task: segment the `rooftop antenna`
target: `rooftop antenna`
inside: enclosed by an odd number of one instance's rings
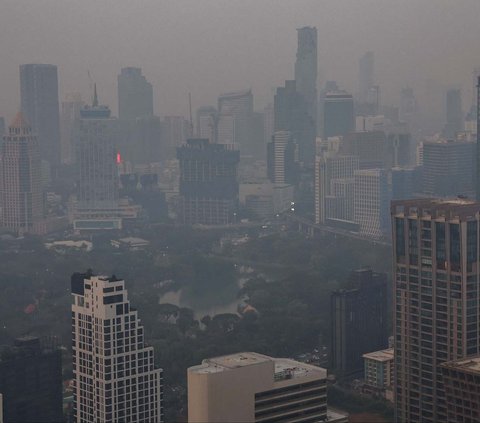
[[[189,97],[189,109],[190,127],[190,136],[193,137],[193,131],[194,129],[193,124],[192,111],[192,107],[191,94],[190,91],[188,95]]]
[[[93,80],[90,74],[89,70],[87,70],[87,73],[89,81],[89,90],[91,94],[93,87]],[[92,101],[93,103],[93,98]]]

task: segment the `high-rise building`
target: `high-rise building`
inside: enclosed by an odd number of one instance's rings
[[[358,93],[359,97],[358,99],[361,104],[368,102],[369,98],[369,94],[371,90],[374,86],[374,53],[371,51],[367,51],[359,60]]]
[[[273,136],[272,140],[267,146],[267,170],[270,181],[275,184],[296,184],[298,177],[296,155],[296,145],[293,140],[291,132],[285,131],[276,131]]]
[[[328,92],[323,99],[323,110],[324,114],[323,123],[323,137],[325,138],[336,136],[342,136],[355,130],[354,107],[352,95],[345,92]]]
[[[2,226],[19,234],[28,233],[38,233],[42,232],[41,225],[44,216],[43,197],[41,175],[41,164],[39,147],[37,138],[21,112],[19,112],[10,125],[8,134],[3,137],[0,153],[0,202],[2,209]]]
[[[274,127],[274,108],[273,104],[269,103],[264,109],[264,114],[263,112],[264,120],[264,145],[267,145],[272,139],[275,130]]]
[[[445,389],[445,397],[447,413],[447,422],[455,422],[474,423],[480,421],[480,392],[478,388],[480,385],[480,355],[466,358],[444,363],[441,366],[442,370],[443,382]]]
[[[331,151],[327,151],[317,155],[315,169],[315,222],[322,225],[330,220],[354,221],[354,197],[353,193],[354,183],[354,172],[359,169],[359,161],[357,156],[343,156]]]
[[[12,347],[5,347],[0,350],[0,391],[3,397],[3,418],[5,423],[29,422],[50,423],[63,423],[62,372],[61,350],[54,347],[54,342],[28,336],[17,339]]]
[[[434,141],[423,141],[423,193],[428,196],[435,197],[449,197],[461,195],[466,196],[473,197],[475,191],[474,186],[474,175],[475,153],[476,143],[469,141],[458,141],[434,140]]]
[[[57,166],[60,162],[60,140],[59,117],[58,83],[57,68],[55,65],[43,64],[26,64],[20,66],[21,110],[25,117],[32,127],[33,132],[37,134],[41,159],[46,160],[50,165]]]
[[[203,360],[202,364],[188,368],[188,422],[193,423],[203,423],[246,422],[244,423],[292,421],[299,422],[327,421],[327,416],[331,417],[327,410],[326,369],[283,358],[274,358],[251,352],[244,352],[235,354]],[[328,421],[345,422],[349,420],[346,416],[336,415],[337,419],[328,419]]]
[[[77,122],[80,117],[80,111],[85,105],[79,93],[66,94],[65,100],[61,104],[60,126],[61,152],[61,164],[72,164],[75,160],[74,129]]]
[[[136,310],[130,306],[127,289],[124,281],[115,277],[94,276],[90,271],[85,274],[76,273],[71,276],[72,308],[72,352],[74,391],[74,419],[76,423],[105,422],[163,422],[162,400],[162,370],[155,367],[153,347],[145,346],[144,331]]]
[[[167,157],[170,158],[175,158],[176,149],[185,143],[188,138],[191,137],[190,130],[190,125],[188,121],[182,116],[165,116],[163,122],[163,134],[162,139],[164,140],[165,146],[168,152]]]
[[[391,168],[391,191],[393,200],[405,200],[414,198],[416,194],[418,194],[421,189],[421,171],[419,167],[403,168],[399,167]]]
[[[277,88],[274,100],[274,131],[287,131],[291,132],[294,140],[297,144],[298,148],[298,157],[300,162],[306,164],[313,165],[315,153],[315,142],[316,136],[315,127],[315,123],[311,116],[309,115],[307,105],[302,95],[296,91],[296,81],[285,81],[285,86]]]
[[[456,134],[464,129],[464,118],[462,108],[462,100],[461,93],[460,89],[449,89],[446,94],[446,122],[443,133],[444,137],[448,139],[454,139],[456,136]]]
[[[314,126],[317,118],[317,65],[317,29],[314,27],[305,27],[297,29],[298,41],[295,66],[295,79],[297,92],[302,96],[305,101],[308,115],[312,119]]]
[[[222,144],[231,143],[236,143],[242,155],[250,155],[255,148],[252,144],[251,134],[252,130],[253,97],[251,89],[237,92],[227,93],[220,95],[218,99],[218,111],[219,115],[218,128],[218,138],[217,142]]]
[[[353,272],[350,277],[351,289],[334,291],[331,296],[332,338],[331,364],[339,376],[347,376],[360,373],[364,370],[363,354],[387,348],[388,344],[387,319],[387,281],[386,274],[374,272],[370,269],[360,269]]]
[[[0,117],[0,137],[4,135],[5,133],[6,128],[5,123],[5,119],[2,117]]]
[[[441,364],[447,361],[457,360],[480,352],[478,329],[479,312],[477,299],[478,291],[478,263],[480,259],[477,243],[480,225],[479,204],[464,199],[448,200],[425,199],[393,201],[391,207],[393,235],[393,257],[394,309],[396,416],[398,422],[439,422],[456,421],[448,419],[444,384]]]
[[[416,117],[418,110],[417,101],[412,88],[410,87],[406,87],[401,90],[401,97],[400,102],[399,117],[400,121],[409,125],[412,125],[416,123]]]
[[[99,105],[95,89],[95,94],[92,106],[86,106],[81,109],[75,137],[77,177],[77,201],[74,220],[74,230],[81,230],[120,229],[122,223],[118,208],[118,190],[119,186],[117,165],[118,157],[116,146],[116,140],[118,135],[117,120],[110,116],[110,109],[106,106]]]
[[[369,131],[363,132],[352,132],[344,136],[340,146],[341,154],[357,156],[359,159],[359,163],[360,169],[385,168],[391,167],[391,155],[388,154],[386,136],[383,131]]]
[[[165,159],[167,155],[167,149],[163,141],[164,141],[162,128],[162,123],[159,117],[155,116],[147,116],[142,118],[137,118],[132,124],[132,138],[134,142],[131,145],[129,157],[133,164],[146,164],[159,162]]]
[[[197,109],[196,116],[196,136],[199,138],[209,139],[209,142],[216,143],[217,139],[216,133],[217,131],[217,110],[212,106],[202,106]]]
[[[234,146],[226,144],[212,144],[206,139],[189,139],[185,144],[177,149],[177,156],[180,167],[180,197],[178,215],[179,221],[184,224],[206,224],[210,225],[234,223],[238,204],[239,186],[237,176],[237,169],[240,158],[239,151],[234,149]]]
[[[388,173],[383,169],[362,169],[354,171],[354,220],[359,226],[359,232],[367,237],[376,238],[389,237],[389,205],[391,196],[388,187]]]
[[[122,120],[132,121],[138,118],[144,118],[153,116],[153,89],[151,85],[142,74],[141,68],[129,67],[121,69],[118,79],[118,105],[119,119]]]

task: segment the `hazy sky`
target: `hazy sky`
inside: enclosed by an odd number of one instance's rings
[[[359,56],[369,49],[375,52],[376,66],[376,82],[381,85],[383,102],[398,102],[400,88],[408,84],[414,86],[420,99],[429,78],[434,84],[449,85],[462,84],[465,108],[470,104],[473,67],[480,66],[480,0],[105,0],[1,0],[0,6],[0,114],[10,119],[19,107],[18,65],[25,63],[53,63],[59,67],[60,100],[68,92],[77,91],[89,99],[88,70],[97,83],[101,102],[109,104],[117,112],[116,78],[122,66],[139,66],[154,87],[155,109],[159,115],[188,113],[188,91],[192,93],[193,107],[215,103],[220,92],[252,87],[257,110],[271,100],[274,87],[293,77],[296,46],[296,28],[303,26],[316,26],[318,30],[320,79],[336,79],[343,88],[356,91]]]

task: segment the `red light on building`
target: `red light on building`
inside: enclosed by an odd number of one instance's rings
[[[117,152],[116,160],[117,164],[121,164],[122,161],[120,152]]]

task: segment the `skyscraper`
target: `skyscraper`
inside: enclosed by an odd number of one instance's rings
[[[118,212],[118,178],[116,141],[117,135],[117,120],[110,116],[110,109],[106,106],[99,105],[95,89],[95,94],[92,106],[86,106],[81,109],[75,137],[76,150],[77,184],[77,202],[73,229],[80,230],[117,229],[121,228],[121,219]]]
[[[242,422],[246,423],[292,421],[301,423],[323,421],[327,421],[327,400],[326,381],[327,373],[325,369],[283,358],[274,358],[251,352],[245,352],[203,360],[202,364],[188,368],[188,403],[189,423],[208,423]],[[338,423],[348,421],[347,416],[336,415]]]
[[[2,207],[2,226],[19,234],[28,233],[41,233],[41,223],[44,217],[43,202],[43,195],[41,183],[41,165],[39,148],[37,137],[33,134],[32,129],[26,121],[20,111],[9,126],[9,133],[3,137],[0,156],[0,203]]]
[[[291,132],[294,140],[297,144],[299,161],[304,164],[313,165],[315,152],[315,140],[316,136],[315,129],[315,124],[308,111],[307,105],[302,95],[297,92],[296,85],[296,81],[285,81],[285,86],[277,88],[274,100],[274,131],[287,131]]]
[[[479,236],[480,204],[461,199],[453,200],[418,199],[402,201],[393,201],[391,205],[393,236],[394,330],[395,341],[396,407],[397,422],[448,422],[446,402],[441,364],[447,361],[457,360],[480,352],[478,329],[479,310],[478,305],[479,250],[477,245]]]
[[[317,29],[314,27],[305,27],[297,29],[298,42],[295,66],[295,74],[296,88],[299,94],[304,98],[307,108],[307,113],[315,125],[317,117],[317,55]]]
[[[61,104],[60,126],[61,144],[61,160],[62,164],[72,164],[75,160],[74,131],[75,124],[80,117],[80,111],[85,104],[82,100],[80,93],[71,93],[66,96],[64,101]]]
[[[212,106],[202,106],[197,109],[196,116],[196,136],[199,138],[209,139],[211,143],[216,143],[217,119],[217,110]]]
[[[267,146],[267,170],[270,181],[276,184],[296,184],[298,176],[297,173],[296,150],[296,145],[293,140],[291,132],[286,131],[278,131],[273,134],[272,140]]]
[[[238,204],[239,186],[237,176],[237,169],[240,158],[239,153],[232,145],[224,144],[212,144],[206,139],[188,139],[187,143],[177,149],[177,156],[180,167],[180,197],[178,215],[180,223],[187,224],[206,224],[210,225],[234,223]]]
[[[59,117],[58,83],[57,66],[46,64],[26,64],[20,66],[21,110],[37,136],[40,149],[40,157],[56,167],[60,162],[60,140]]]
[[[0,349],[0,391],[3,397],[3,417],[5,423],[28,422],[51,423],[59,423],[63,421],[62,396],[62,362],[60,349],[54,347],[53,341],[41,340],[35,337],[26,336],[15,340],[14,346]]]
[[[252,145],[252,139],[251,137],[252,129],[253,97],[251,90],[226,93],[219,96],[218,101],[218,111],[219,115],[218,130],[218,143],[237,143],[242,155],[247,155],[252,154],[252,150],[255,150],[255,146]]]
[[[461,93],[460,89],[449,89],[446,94],[446,122],[443,133],[444,136],[449,139],[454,139],[457,133],[463,130],[464,126],[464,118],[462,108],[462,100]]]
[[[118,102],[119,120],[133,121],[137,118],[143,118],[153,116],[153,89],[151,84],[147,81],[140,68],[131,67],[121,68],[118,78]]]
[[[387,318],[387,281],[386,274],[377,273],[369,269],[360,269],[353,272],[350,276],[352,288],[347,290],[340,290],[333,292],[331,296],[332,336],[332,347],[331,356],[332,366],[340,377],[361,373],[364,367],[363,354],[383,349],[388,346]]]
[[[383,169],[363,169],[354,171],[354,220],[359,226],[359,232],[364,235],[373,238],[380,238],[389,236],[389,213],[390,193],[388,187],[388,177],[387,172]]]
[[[137,312],[130,304],[126,287],[124,281],[115,277],[94,276],[90,271],[85,274],[74,273],[71,278],[72,306],[72,351],[74,390],[74,418],[76,423],[87,423],[100,421],[104,423],[126,421],[134,423],[147,422],[163,422],[162,400],[162,370],[155,367],[153,347],[145,346],[144,329],[140,322]]]
[[[374,53],[368,50],[359,60],[359,76],[358,83],[359,103],[367,103],[369,99],[369,95],[370,91],[374,86]]]
[[[315,219],[316,223],[323,224],[330,220],[334,219],[353,222],[354,218],[354,172],[359,169],[359,161],[357,156],[344,156],[331,151],[321,152],[316,158],[315,171]]]
[[[167,158],[174,158],[176,153],[176,149],[185,143],[186,140],[191,136],[190,132],[189,123],[183,116],[165,116],[163,122],[162,127],[162,131],[163,135],[162,138],[164,141],[167,152]]]
[[[325,138],[336,136],[342,136],[348,133],[355,130],[354,107],[352,95],[345,92],[328,92],[323,99],[323,110],[324,114],[323,123],[324,130],[323,137]]]
[[[466,196],[473,197],[475,191],[474,186],[475,143],[468,141],[461,141],[433,140],[433,141],[423,141],[423,193],[427,196],[449,197],[461,195]]]

